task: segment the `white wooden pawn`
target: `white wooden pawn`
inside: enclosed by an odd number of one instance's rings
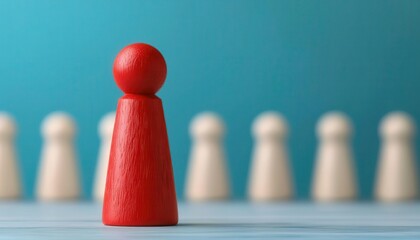
[[[21,197],[21,185],[20,176],[18,168],[17,158],[15,150],[15,145],[16,125],[14,120],[9,114],[2,112],[0,115],[0,199],[4,200],[9,199],[15,199]]]
[[[415,124],[411,117],[405,113],[399,112],[393,112],[384,117],[380,126],[380,134],[382,138],[382,143],[379,161],[375,194],[377,200],[387,202],[396,202],[412,200],[418,196],[418,178],[416,169],[414,144],[413,143],[416,129]]]
[[[222,140],[224,133],[224,125],[219,116],[213,113],[207,112],[199,115],[194,118],[190,126],[190,133],[193,141],[190,158],[186,184],[186,198],[191,201],[204,201],[221,200],[229,198],[230,192],[230,188]]]
[[[251,167],[248,194],[250,199],[254,201],[273,201],[290,199],[293,195],[293,189],[288,160],[288,155],[286,145],[286,139],[288,132],[288,125],[284,118],[276,112],[266,112],[258,116],[253,125],[252,130],[254,136],[255,144]]]
[[[106,181],[107,172],[109,160],[112,137],[115,119],[115,111],[107,114],[101,119],[98,127],[98,131],[101,141],[98,155],[98,159],[95,179],[93,195],[94,199],[98,201],[103,201]]]
[[[324,115],[320,120],[317,127],[318,138],[320,142],[318,148],[313,185],[312,193],[314,200],[323,202],[342,201],[355,199],[357,196],[357,191],[356,182],[353,164],[353,157],[350,140],[352,129],[350,121],[344,114],[337,112],[331,112]]]
[[[67,114],[63,112],[54,112],[46,117],[43,122],[41,130],[44,140],[44,144],[42,149],[36,194],[38,199],[42,201],[64,201],[78,199],[80,195],[79,171],[76,156],[74,142],[76,127],[74,120]]]

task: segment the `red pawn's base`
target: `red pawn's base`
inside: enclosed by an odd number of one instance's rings
[[[119,99],[111,148],[103,210],[103,221],[104,225],[123,226],[161,226],[176,225],[178,221],[178,215],[173,173],[166,127],[161,100],[155,96],[145,96],[128,94]]]

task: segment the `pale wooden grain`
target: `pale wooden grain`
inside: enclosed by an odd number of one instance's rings
[[[76,123],[70,115],[64,112],[52,112],[44,120],[41,127],[44,142],[41,153],[40,165],[38,175],[38,180],[36,190],[36,196],[41,201],[66,201],[78,199],[80,195],[80,176],[77,155],[76,146],[74,142],[77,130]]]
[[[328,112],[319,121],[317,127],[317,132],[319,143],[317,152],[313,182],[312,196],[314,200],[324,202],[331,202],[346,201],[356,199],[358,194],[355,170],[353,164],[353,152],[351,144],[352,126],[350,119],[345,114],[338,112]]]
[[[264,112],[258,116],[254,122],[252,129],[254,137],[254,147],[251,167],[250,171],[248,195],[251,200],[256,201],[273,201],[286,200],[292,198],[293,194],[293,187],[291,173],[289,165],[287,146],[288,125],[285,119],[279,114],[275,112]]]
[[[21,183],[18,162],[18,158],[16,153],[15,144],[15,138],[17,130],[16,122],[11,115],[5,112],[0,112],[0,199],[13,199],[20,198],[21,194]]]
[[[191,149],[189,164],[186,180],[185,195],[186,199],[193,201],[211,201],[227,199],[230,197],[230,184],[226,159],[223,143],[223,139],[225,131],[225,125],[220,116],[215,113],[209,112],[204,112],[197,115],[192,121],[190,127],[190,133],[193,141]]]
[[[101,119],[98,127],[98,131],[101,141],[98,153],[97,167],[96,169],[95,180],[93,188],[93,198],[97,201],[103,201],[105,189],[107,171],[108,167],[110,152],[113,130],[115,122],[115,112],[110,112]]]
[[[391,112],[383,118],[379,129],[382,140],[378,163],[378,170],[375,191],[376,200],[390,202],[399,202],[414,199],[418,196],[418,178],[417,173],[415,147],[414,140],[416,127],[413,118],[404,112]]]

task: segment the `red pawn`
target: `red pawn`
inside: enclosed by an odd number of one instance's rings
[[[113,72],[117,84],[126,94],[119,99],[112,141],[103,208],[103,221],[104,225],[123,226],[155,226],[176,225],[178,221],[178,215],[173,173],[165,120],[161,100],[155,94],[162,86],[166,77],[166,63],[160,52],[152,46],[140,43],[136,43],[125,47],[117,56],[114,63]]]

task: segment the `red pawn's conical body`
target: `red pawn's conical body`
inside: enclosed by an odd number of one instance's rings
[[[171,159],[164,115],[161,100],[153,95],[141,95],[127,94],[119,99],[112,141],[103,209],[103,223],[107,225],[122,226],[154,226],[175,225],[178,221],[178,217],[176,197]]]

